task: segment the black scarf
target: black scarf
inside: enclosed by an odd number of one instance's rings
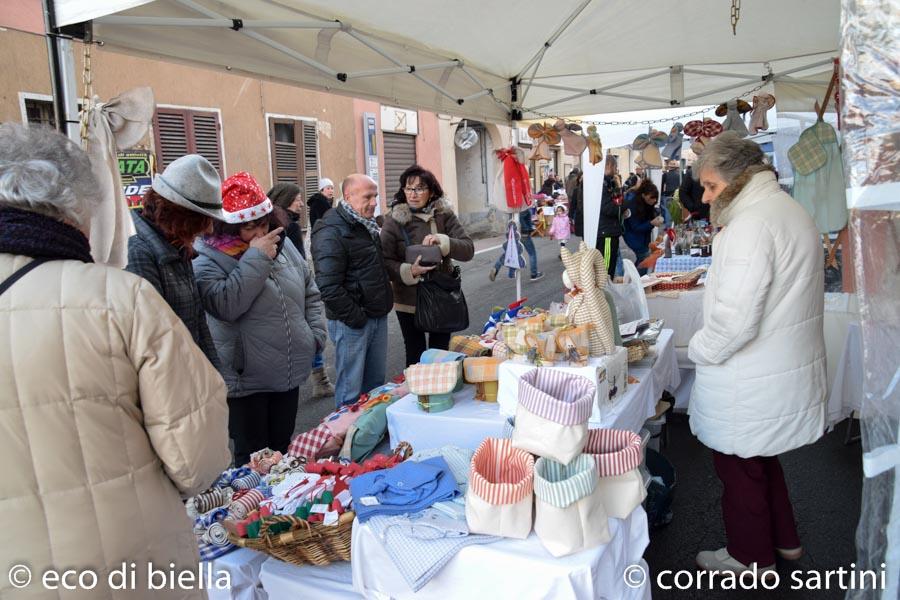
[[[28,256],[34,258],[42,258],[62,260],[77,260],[88,263],[93,262],[88,239],[78,229],[54,218],[30,211],[9,207],[0,207],[0,253]]]

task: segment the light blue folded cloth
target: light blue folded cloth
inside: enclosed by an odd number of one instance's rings
[[[380,514],[401,514],[418,512],[438,502],[452,499],[459,494],[457,483],[445,460],[441,455],[421,462],[407,461],[389,469],[370,472],[353,478],[350,483],[354,509],[360,522],[364,522],[372,516]]]

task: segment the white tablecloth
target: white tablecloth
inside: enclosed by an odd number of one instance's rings
[[[674,346],[679,347],[687,347],[692,336],[703,327],[703,299],[705,287],[700,286],[694,289],[684,291],[660,293],[648,295],[647,300],[649,311],[651,318],[665,319],[665,327],[674,330]]]
[[[847,332],[844,345],[834,370],[834,377],[831,383],[827,404],[826,425],[830,427],[850,416],[852,412],[860,410],[862,403],[864,379],[861,325],[856,322],[850,322],[847,327]]]
[[[263,565],[260,574],[260,580],[268,595],[268,600],[305,600],[309,599],[348,600],[358,600],[363,597],[353,591],[351,563],[347,562],[338,562],[323,566],[315,566],[311,565],[297,566],[286,563],[270,557]]]
[[[210,570],[213,574],[213,583],[218,578],[217,573],[221,571],[228,571],[230,578],[231,586],[229,590],[212,589],[208,590],[209,600],[266,600],[267,596],[260,583],[260,572],[262,565],[269,559],[266,555],[244,548],[240,548],[210,562]]]
[[[649,584],[633,591],[625,585],[623,575],[627,566],[642,563],[642,556],[649,542],[646,514],[639,506],[627,520],[609,519],[610,543],[565,557],[555,558],[546,551],[534,533],[526,540],[505,539],[495,543],[465,547],[426,585],[414,594],[371,529],[364,524],[354,523],[352,549],[353,586],[356,591],[368,598],[398,599],[499,598],[606,599],[649,598]],[[294,595],[290,598],[301,598],[305,596]]]
[[[701,266],[710,266],[712,261],[712,257],[674,255],[670,258],[660,257],[655,266],[654,271],[659,273],[672,272],[684,272],[691,271]]]
[[[415,451],[452,445],[475,450],[485,437],[498,437],[502,435],[506,416],[502,415],[498,405],[474,400],[474,386],[467,386],[454,396],[454,408],[438,413],[425,413],[417,407],[415,395],[410,394],[397,401],[387,409],[387,421],[391,447],[395,447],[401,441],[408,441]],[[653,351],[652,367],[629,367],[629,374],[639,379],[639,383],[631,385],[623,396],[617,399],[610,409],[604,411],[601,427],[622,429],[639,432],[646,419],[654,415],[656,404],[664,389],[674,391],[679,387],[680,375],[675,356],[671,329],[662,331]]]

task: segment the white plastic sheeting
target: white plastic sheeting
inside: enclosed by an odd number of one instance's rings
[[[211,65],[343,94],[495,122],[508,121],[511,106],[521,109],[525,120],[547,114],[568,116],[676,106],[693,106],[718,103],[763,84],[763,77],[771,74],[776,86],[802,79],[817,81],[821,72],[828,72],[839,45],[839,0],[758,0],[744,4],[733,36],[729,3],[673,2],[665,0],[558,0],[551,5],[539,0],[524,0],[514,3],[473,0],[393,0],[389,4],[357,0],[119,0],[55,0],[58,24],[94,18],[96,39],[116,48]],[[806,99],[796,107],[787,96],[779,98],[779,109],[808,109]],[[520,81],[513,99],[510,80]]]

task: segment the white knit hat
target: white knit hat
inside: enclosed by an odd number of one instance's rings
[[[321,178],[319,181],[319,191],[320,191],[327,187],[334,187],[334,184],[332,180],[328,178]]]

